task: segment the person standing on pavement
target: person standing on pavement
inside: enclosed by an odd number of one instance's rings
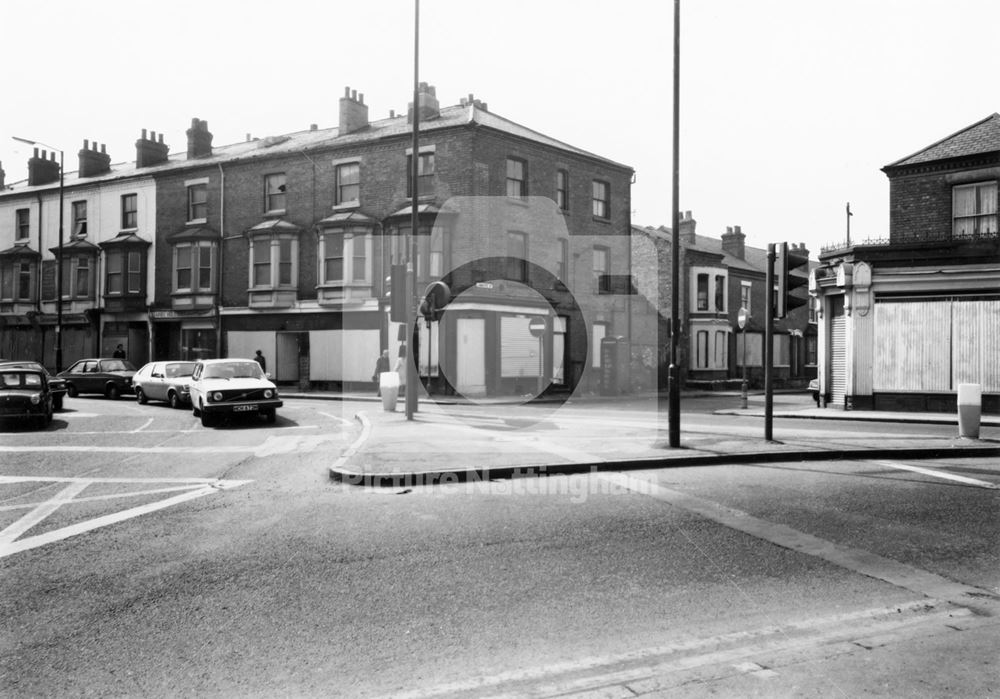
[[[266,360],[260,349],[258,349],[254,358],[260,366],[263,372],[266,374]]]
[[[389,351],[387,349],[382,351],[376,362],[375,368],[372,379],[376,385],[376,395],[381,396],[381,391],[380,378],[382,373],[388,372],[390,367],[389,362]]]

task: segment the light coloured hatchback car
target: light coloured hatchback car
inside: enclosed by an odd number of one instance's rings
[[[173,408],[179,408],[190,405],[189,387],[196,362],[192,361],[157,361],[146,364],[137,371],[132,380],[138,403],[145,404],[150,400],[167,402]]]
[[[278,395],[277,387],[268,378],[259,364],[253,359],[202,359],[196,363],[190,386],[190,398],[194,415],[200,417],[204,427],[214,426],[220,418],[247,415],[262,415],[272,424],[276,419],[276,409],[283,405]]]

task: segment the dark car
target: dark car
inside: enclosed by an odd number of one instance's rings
[[[45,373],[48,380],[50,393],[52,393],[53,409],[57,411],[62,410],[63,406],[63,401],[67,391],[66,383],[64,379],[51,375],[44,366],[37,362],[29,361],[0,360],[0,368],[19,368],[37,370]]]
[[[198,362],[193,373],[190,390],[193,415],[201,418],[202,424],[207,427],[214,426],[218,418],[245,415],[264,416],[269,423],[276,422],[276,409],[283,405],[275,385],[269,379],[255,359],[206,359]]]
[[[71,397],[86,393],[105,395],[108,399],[118,399],[122,394],[133,394],[132,379],[136,371],[134,366],[126,360],[115,358],[91,358],[79,360],[66,370],[59,373],[58,377],[65,379],[67,394]]]
[[[53,406],[46,372],[32,369],[4,367],[0,367],[0,419],[17,419],[30,421],[43,428],[52,420]]]
[[[166,401],[174,408],[179,408],[190,404],[189,386],[196,362],[190,361],[159,361],[148,363],[138,370],[133,377],[133,387],[139,403],[144,404],[151,400]]]

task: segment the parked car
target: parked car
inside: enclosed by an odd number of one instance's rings
[[[44,370],[7,367],[0,367],[0,418],[30,420],[42,429],[52,420],[53,409],[52,396],[49,388],[47,374]]]
[[[119,358],[90,358],[77,360],[71,367],[56,375],[66,380],[67,393],[71,398],[83,393],[93,393],[105,395],[109,399],[118,399],[122,394],[133,394],[132,378],[135,373],[135,367],[127,361]]]
[[[197,362],[190,385],[190,398],[194,415],[200,417],[204,426],[214,426],[220,417],[239,415],[264,415],[268,422],[273,423],[276,419],[276,409],[283,405],[278,395],[277,387],[268,378],[259,364],[253,359],[230,359],[207,359]]]
[[[37,370],[45,373],[48,380],[50,393],[52,393],[53,409],[57,411],[62,410],[64,398],[67,392],[66,383],[64,379],[51,375],[45,367],[38,362],[27,361],[0,360],[0,368],[19,368]]]
[[[132,379],[133,387],[138,403],[145,404],[150,400],[166,401],[174,408],[180,408],[190,404],[189,388],[192,374],[196,365],[195,361],[158,361],[145,364],[136,372]]]

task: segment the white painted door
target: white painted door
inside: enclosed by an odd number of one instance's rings
[[[299,380],[299,352],[298,333],[277,333],[275,367],[271,371],[274,380],[285,382]]]
[[[456,325],[456,358],[457,362],[456,371],[456,390],[460,393],[467,396],[482,396],[486,394],[485,375],[485,321],[481,318],[458,318]]]

